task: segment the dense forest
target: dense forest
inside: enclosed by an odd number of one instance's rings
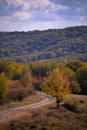
[[[41,31],[37,31],[19,32],[0,32],[0,58],[1,60],[14,61],[23,63],[27,63],[31,61],[34,61],[46,59],[67,60],[78,60],[87,61],[87,26],[78,26],[74,27],[71,27],[63,29],[52,29]]]
[[[48,79],[46,77],[45,83],[48,84],[48,81],[50,78],[50,83],[56,81],[58,81],[59,79],[59,78],[61,79],[61,83],[60,82],[56,82],[60,84],[64,82],[64,86],[67,82],[70,87],[71,91],[71,93],[80,94],[86,94],[87,96],[87,62],[77,61],[71,61],[66,64],[58,62],[46,61],[39,61],[27,64],[21,64],[14,62],[12,62],[0,61],[0,104],[7,103],[9,102],[18,100],[21,101],[27,96],[33,93],[35,89],[36,90],[42,90],[41,85],[42,84],[44,83],[44,79],[49,73]],[[54,70],[58,70],[58,80],[57,79],[57,78],[54,80],[53,74],[53,72],[55,77],[57,71]],[[66,77],[66,81],[67,81],[65,84],[65,80],[63,77]],[[62,79],[61,77],[62,76]]]

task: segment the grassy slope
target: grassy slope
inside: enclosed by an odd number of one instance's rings
[[[31,129],[38,130],[78,130],[86,130],[87,128],[87,96],[79,96],[73,95],[75,96],[70,95],[72,96],[66,101],[64,105],[59,108],[61,109],[56,109],[56,104],[53,104],[49,106],[45,106],[45,107],[34,110],[28,111],[23,111],[12,113],[9,115],[3,115],[3,120],[0,119],[0,129],[7,130],[33,130]],[[75,109],[70,109],[73,107]]]

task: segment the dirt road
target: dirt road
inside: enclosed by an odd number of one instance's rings
[[[3,114],[12,112],[25,109],[33,109],[38,108],[44,106],[48,104],[50,104],[56,101],[54,100],[56,99],[50,99],[48,96],[47,98],[37,103],[32,104],[19,107],[12,108],[1,111],[0,110],[0,115]]]

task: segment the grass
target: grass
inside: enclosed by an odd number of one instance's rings
[[[17,101],[13,102],[13,101],[9,103],[2,105],[0,105],[0,110],[4,110],[5,109],[17,107],[26,105],[35,103],[40,101],[44,99],[45,97],[45,96],[40,94],[34,93],[34,94],[29,96],[23,99],[25,100],[21,101]]]
[[[64,106],[69,110],[73,112],[82,113],[87,113],[87,96],[77,95],[70,95],[69,99],[65,102]]]
[[[79,95],[80,96],[75,95],[71,95],[71,97],[66,101],[64,105],[60,106],[60,108],[58,109],[56,108],[56,104],[54,103],[50,105],[45,106],[34,110],[21,110],[20,112],[16,112],[8,114],[2,115],[2,117],[0,117],[0,130],[32,130],[78,130],[87,130],[87,114],[86,110],[87,110],[86,104],[87,100],[87,96],[83,96],[83,97]],[[72,112],[72,110],[67,108],[66,106],[66,102],[69,105],[75,103],[73,104],[77,106],[75,108]],[[79,105],[81,110],[82,108],[83,112],[76,112],[78,111],[75,111],[79,109]]]

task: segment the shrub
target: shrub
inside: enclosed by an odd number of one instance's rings
[[[28,89],[30,88],[22,88],[24,87],[15,89],[14,88],[12,89],[11,87],[11,89],[6,97],[5,101],[6,99],[6,102],[17,101],[22,101],[23,99],[33,93]]]
[[[76,112],[76,102],[75,101],[73,102],[65,102],[64,105],[67,109],[73,112]]]
[[[71,81],[70,85],[72,92],[72,93],[77,94],[81,92],[80,84],[76,81],[74,80],[72,81]]]
[[[0,74],[0,104],[4,103],[3,102],[4,97],[5,97],[8,92],[8,80],[4,73]]]

